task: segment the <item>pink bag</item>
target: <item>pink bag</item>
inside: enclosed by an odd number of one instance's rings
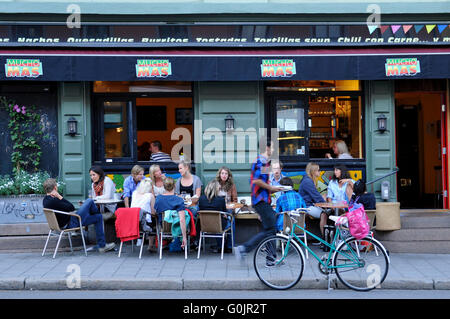
[[[369,225],[369,220],[362,204],[355,203],[353,206],[349,207],[349,212],[345,214],[348,220],[349,229],[351,235],[357,239],[361,239],[368,235],[370,230]]]

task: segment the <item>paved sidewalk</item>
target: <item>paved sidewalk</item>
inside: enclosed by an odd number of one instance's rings
[[[79,289],[70,285],[70,279],[76,275],[78,270],[81,275],[80,288],[93,290],[110,289],[114,290],[131,289],[135,290],[148,289],[166,289],[170,290],[193,289],[269,289],[259,281],[254,271],[251,254],[247,257],[245,266],[238,262],[233,254],[225,254],[222,261],[219,254],[202,253],[199,260],[195,252],[191,251],[186,261],[183,254],[164,251],[162,260],[156,253],[143,252],[142,260],[138,258],[139,252],[136,248],[131,253],[131,246],[126,246],[120,259],[115,251],[103,254],[93,251],[86,258],[82,251],[68,252],[60,252],[54,260],[49,250],[43,258],[39,252],[25,253],[0,253],[0,290],[20,290],[24,289],[49,290]],[[391,262],[389,273],[381,288],[385,289],[450,289],[450,254],[422,254],[390,253]],[[316,259],[309,257],[303,276],[296,289],[327,289],[327,278],[319,272]],[[343,287],[333,275],[333,288]]]

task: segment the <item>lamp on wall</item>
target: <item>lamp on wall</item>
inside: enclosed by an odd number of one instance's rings
[[[77,121],[74,117],[70,117],[67,122],[68,135],[73,136],[74,136],[78,133],[77,130]]]
[[[377,122],[378,130],[380,133],[384,133],[387,129],[387,117],[383,114],[382,114],[377,117]]]
[[[229,114],[228,114],[225,119],[225,127],[227,132],[234,131],[235,127],[235,119]]]

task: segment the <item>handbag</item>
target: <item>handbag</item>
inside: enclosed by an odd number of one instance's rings
[[[365,237],[369,234],[370,227],[369,226],[369,220],[362,204],[356,203],[349,207],[349,212],[345,214],[345,218],[347,216],[350,234],[357,239],[361,239]]]

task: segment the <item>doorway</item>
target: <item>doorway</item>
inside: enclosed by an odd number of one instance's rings
[[[397,177],[397,194],[400,207],[404,209],[410,208],[437,209],[444,207],[442,175],[442,139],[441,125],[442,109],[442,94],[438,92],[399,92],[395,94],[396,116],[396,157],[398,170]]]

